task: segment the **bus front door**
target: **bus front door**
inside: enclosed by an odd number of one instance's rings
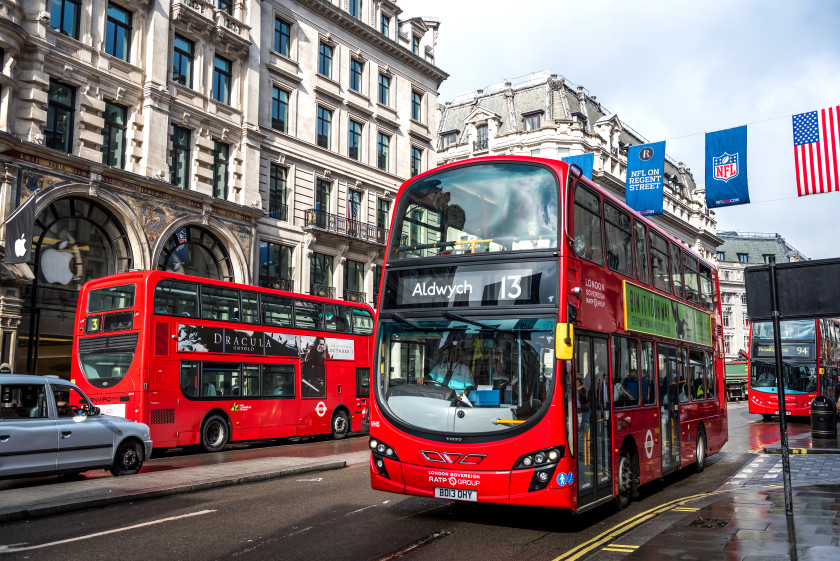
[[[579,401],[578,413],[577,474],[578,508],[612,495],[610,400],[608,370],[609,357],[608,352],[608,339],[604,336],[576,334],[576,376],[582,383],[583,393]]]
[[[679,414],[678,378],[677,349],[672,346],[657,344],[657,357],[659,388],[659,402],[661,425],[661,470],[663,475],[680,467]]]

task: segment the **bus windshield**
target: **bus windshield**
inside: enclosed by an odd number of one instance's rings
[[[508,163],[479,164],[440,172],[413,183],[401,195],[390,240],[390,258],[399,259],[470,253],[556,248],[558,243],[558,181],[553,171],[538,165]]]
[[[805,320],[788,320],[780,322],[781,339],[812,340],[816,338],[815,325],[814,319],[807,319]],[[753,325],[752,337],[758,339],[773,339],[774,335],[773,322],[756,322]]]
[[[783,373],[785,388],[785,393],[790,394],[815,392],[817,388],[817,371],[815,362],[797,363],[783,362]],[[774,393],[778,391],[776,382],[775,363],[772,359],[766,360],[753,360],[750,366],[750,389],[761,392]]]
[[[396,321],[382,323],[378,348],[382,351],[382,367],[377,384],[380,402],[393,417],[411,427],[448,434],[489,433],[511,430],[538,416],[549,401],[554,387],[554,318],[500,318],[473,320],[445,312],[451,319],[441,321],[407,320],[395,312]]]

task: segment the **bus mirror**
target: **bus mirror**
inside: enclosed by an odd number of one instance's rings
[[[573,340],[573,325],[570,323],[558,323],[556,329],[555,337],[556,357],[559,360],[571,360],[573,357],[573,348],[572,344]]]

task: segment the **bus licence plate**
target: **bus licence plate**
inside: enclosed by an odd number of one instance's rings
[[[460,489],[435,487],[435,497],[444,499],[477,502],[477,491]]]

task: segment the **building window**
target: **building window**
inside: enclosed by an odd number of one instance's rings
[[[361,214],[361,206],[362,196],[361,192],[354,190],[348,190],[347,209],[347,218],[352,221],[359,221]]]
[[[322,179],[317,179],[316,183],[315,204],[315,209],[320,213],[329,213],[330,209],[331,188],[331,184],[329,181]]]
[[[379,77],[378,98],[379,103],[385,106],[389,106],[389,94],[391,78],[380,73]]]
[[[741,294],[740,298],[742,306],[747,304],[747,299],[745,294]]]
[[[172,80],[184,86],[192,88],[192,84],[194,53],[194,43],[182,37],[176,35],[174,39],[173,70]]]
[[[350,65],[350,89],[361,93],[362,89],[362,79],[363,63],[357,59],[351,58]]]
[[[326,287],[332,287],[333,269],[333,256],[313,252],[310,261],[310,293],[315,293],[315,289],[314,285],[320,285]]]
[[[277,87],[273,87],[272,100],[272,110],[271,114],[272,122],[272,128],[276,129],[283,132],[287,132],[287,125],[288,105],[289,93]]]
[[[776,262],[775,255],[776,254],[763,254],[763,262],[769,264],[773,264]]]
[[[377,138],[377,168],[383,171],[388,171],[388,156],[390,141],[390,136],[386,135],[382,133],[378,133]]]
[[[331,129],[332,111],[320,106],[319,105],[317,115],[317,146],[327,149],[330,149],[331,145]]]
[[[725,312],[723,315],[723,326],[726,327],[730,327],[731,318],[731,314],[729,312]]]
[[[105,52],[110,55],[128,62],[130,50],[131,20],[131,13],[109,2],[107,15]]]
[[[228,195],[228,175],[229,153],[229,145],[214,140],[213,161],[212,171],[213,173],[213,197],[221,199],[227,199]]]
[[[747,253],[737,253],[737,257],[739,262],[742,263],[747,263],[749,262]]]
[[[101,150],[103,157],[102,164],[123,169],[124,163],[127,113],[127,108],[117,104],[106,101],[106,107],[104,113],[104,127],[102,131],[103,139]]]
[[[232,77],[231,62],[217,55],[214,62],[213,89],[213,97],[215,100],[225,104],[230,105],[230,94]]]
[[[54,29],[73,38],[78,39],[81,8],[81,0],[52,0],[50,16],[50,26]]]
[[[534,114],[523,115],[525,131],[531,131],[539,129],[540,125],[540,119],[541,115],[538,113],[532,113]]]
[[[259,242],[260,253],[259,276],[259,286],[269,288],[289,290],[293,288],[290,284],[292,280],[292,248],[279,244],[263,241]]]
[[[415,35],[413,36],[412,37],[412,45],[411,49],[414,54],[419,55],[420,53],[420,37],[419,37]]]
[[[412,146],[410,156],[410,176],[418,175],[422,170],[422,157],[423,151],[419,148]]]
[[[390,17],[384,14],[382,14],[380,18],[380,31],[384,36],[389,36]]]
[[[377,228],[387,229],[389,226],[389,221],[388,221],[390,209],[390,202],[384,199],[377,199]]]
[[[457,137],[456,133],[446,133],[441,135],[441,149],[444,150],[450,146],[455,144]]]
[[[347,259],[345,263],[344,272],[344,291],[364,292],[364,263],[357,261]]]
[[[275,19],[274,38],[274,50],[284,56],[289,57],[290,51],[290,29],[291,25],[285,21],[279,19]]]
[[[217,8],[222,11],[228,14],[228,15],[232,15],[233,11],[233,2],[230,0],[217,0]]]
[[[72,152],[72,134],[74,126],[75,89],[69,86],[56,81],[50,80],[49,87],[47,121],[45,128],[45,146],[67,153]]]
[[[361,143],[362,125],[355,121],[351,120],[349,121],[348,140],[348,155],[351,159],[359,161],[361,155],[360,153]]]
[[[411,118],[416,121],[421,121],[422,115],[422,94],[416,91],[412,91],[411,98]]]
[[[349,0],[349,11],[350,15],[358,19],[362,19],[362,0]]]
[[[269,217],[284,221],[287,220],[287,181],[288,169],[282,166],[270,164],[269,191]]]
[[[730,354],[731,352],[732,342],[733,336],[729,335],[725,335],[725,353]]]
[[[190,156],[190,144],[191,130],[174,125],[171,140],[172,144],[171,155],[170,180],[172,184],[184,189],[188,188],[188,171]]]
[[[485,123],[476,127],[476,141],[474,147],[475,150],[488,150],[488,127]]]
[[[325,44],[326,43],[320,43],[319,48],[319,52],[318,73],[328,78],[332,78],[333,47]]]
[[[725,252],[719,252],[721,251],[717,252],[717,260],[723,262],[721,261],[725,261]]]

